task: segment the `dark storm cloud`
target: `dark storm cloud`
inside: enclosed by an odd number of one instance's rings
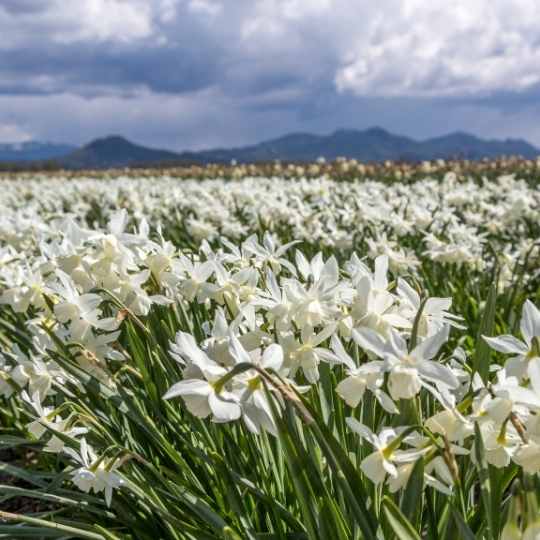
[[[196,90],[210,86],[215,82],[218,75],[219,56],[215,50],[183,50],[178,47],[165,46],[139,49],[127,46],[110,46],[103,44],[67,47],[54,44],[37,50],[14,50],[0,55],[3,76],[0,80],[0,93],[13,93],[14,81],[19,81],[20,90],[28,93],[33,90],[36,94],[72,92],[84,95],[96,95],[104,92],[121,92],[142,87],[157,92],[181,93]]]
[[[476,105],[480,107],[496,108],[506,113],[510,114],[532,108],[540,111],[540,85],[536,85],[526,90],[518,92],[495,92],[491,95],[485,96],[481,98],[466,98],[468,99],[458,98],[454,99],[453,102],[467,103]]]
[[[49,3],[48,0],[2,0],[0,6],[0,10],[3,10],[8,13],[16,15],[17,14],[36,14],[47,9]]]

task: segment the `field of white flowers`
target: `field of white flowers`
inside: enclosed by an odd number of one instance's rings
[[[202,180],[155,177],[2,179],[0,188],[0,538],[357,540],[364,539],[539,539],[540,531],[540,192],[537,179],[510,174],[475,177],[447,172],[408,181],[280,177]]]

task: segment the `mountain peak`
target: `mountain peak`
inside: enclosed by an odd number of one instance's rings
[[[111,135],[95,139],[84,146],[87,148],[96,148],[114,146],[114,147],[123,146],[136,146],[123,136],[119,135]]]
[[[92,168],[123,167],[136,164],[176,161],[180,161],[182,157],[178,154],[170,151],[149,148],[139,145],[133,143],[121,135],[111,135],[105,137],[96,139],[79,149],[67,155],[62,161],[63,165],[74,169]]]
[[[369,135],[376,136],[387,136],[392,135],[391,133],[381,127],[377,126],[373,126],[365,130],[364,134],[365,133]]]
[[[475,141],[481,140],[476,136],[472,134],[462,131],[455,131],[439,137],[435,137],[430,140],[437,140],[441,139],[452,140]]]

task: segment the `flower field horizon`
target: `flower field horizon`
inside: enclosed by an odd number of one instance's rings
[[[0,538],[304,540],[437,539],[531,540],[540,538],[540,165],[532,161],[364,165],[344,160],[331,164],[236,166],[178,173],[157,170],[104,173],[37,173],[0,177]]]

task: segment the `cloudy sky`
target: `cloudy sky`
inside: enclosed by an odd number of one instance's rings
[[[229,146],[259,141],[291,131],[330,132],[339,127],[362,128],[377,125],[418,139],[462,129],[485,137],[523,137],[540,146],[540,0],[229,0],[0,0],[0,143],[36,139],[81,144],[104,134],[119,133],[139,143],[175,149]]]

